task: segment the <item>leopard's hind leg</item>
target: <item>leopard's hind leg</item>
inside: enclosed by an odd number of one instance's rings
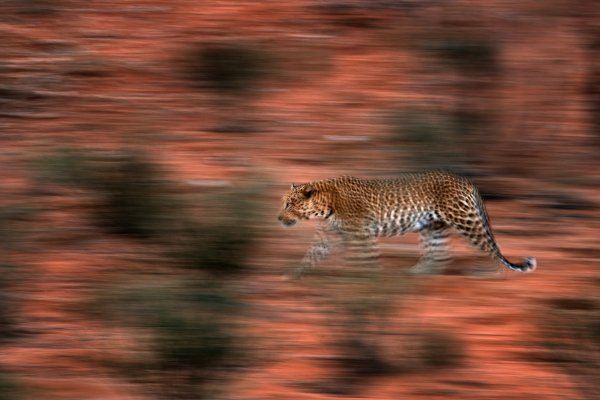
[[[454,212],[445,216],[445,220],[463,236],[475,246],[493,258],[500,261],[503,265],[510,269],[521,272],[528,272],[533,271],[536,267],[536,259],[533,257],[526,257],[524,261],[520,263],[513,263],[504,257],[494,237],[483,202],[476,188],[473,186],[470,196],[457,200],[454,206],[455,208]]]
[[[442,222],[438,221],[424,228],[419,231],[421,244],[422,256],[416,265],[411,268],[411,272],[415,274],[434,274],[441,273],[450,262],[451,258],[448,250],[449,226]]]

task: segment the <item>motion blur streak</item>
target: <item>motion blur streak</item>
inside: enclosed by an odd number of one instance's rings
[[[364,398],[375,399],[600,399],[600,276],[598,242],[600,223],[600,23],[597,1],[427,0],[143,1],[7,0],[0,2],[0,191],[0,399],[235,399],[239,400]],[[507,272],[498,279],[493,263],[456,236],[452,263],[442,275],[412,276],[406,272],[418,259],[417,234],[381,241],[382,268],[372,272],[345,266],[340,251],[299,280],[288,277],[310,244],[314,221],[302,221],[288,229],[276,220],[282,196],[291,185],[342,175],[383,177],[425,169],[448,169],[471,178],[483,195],[494,230],[507,255],[536,254],[540,266],[533,275]]]

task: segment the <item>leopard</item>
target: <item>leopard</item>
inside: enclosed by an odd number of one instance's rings
[[[379,265],[380,257],[377,238],[397,236],[412,232],[419,233],[421,254],[417,263],[408,271],[418,274],[438,274],[444,271],[451,261],[448,250],[448,240],[451,232],[455,231],[474,246],[511,270],[529,273],[537,268],[536,257],[525,257],[521,263],[513,263],[503,255],[491,229],[489,217],[478,189],[468,178],[446,171],[426,171],[415,173],[406,173],[390,178],[361,178],[350,176],[341,176],[300,184],[292,184],[288,193],[283,196],[283,205],[277,219],[285,226],[291,226],[302,220],[320,220],[315,236],[299,267],[292,272],[293,277],[300,277],[308,270],[317,266],[341,243],[344,251],[345,263],[352,266]]]

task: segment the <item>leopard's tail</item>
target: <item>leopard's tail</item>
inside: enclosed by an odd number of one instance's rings
[[[473,193],[481,221],[485,239],[484,243],[480,243],[480,247],[485,251],[492,255],[492,257],[496,258],[505,266],[512,270],[522,272],[530,272],[536,269],[537,261],[535,257],[525,257],[524,261],[520,263],[513,263],[507,260],[501,252],[492,232],[487,213],[481,197],[476,187],[473,187]]]
[[[537,261],[535,257],[526,257],[522,263],[516,264],[509,261],[498,251],[496,257],[507,267],[513,270],[521,272],[530,272],[536,269]]]

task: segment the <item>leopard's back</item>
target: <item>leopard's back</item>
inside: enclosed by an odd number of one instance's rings
[[[462,203],[466,203],[472,195],[474,187],[467,179],[443,171],[432,171],[418,174],[405,174],[397,177],[385,179],[363,179],[351,177],[342,177],[333,182],[341,200],[335,202],[335,207],[338,218],[349,219],[356,219],[352,221],[343,221],[350,225],[354,224],[363,225],[377,236],[393,236],[412,231],[417,231],[439,220],[445,215],[452,213],[465,213]]]

